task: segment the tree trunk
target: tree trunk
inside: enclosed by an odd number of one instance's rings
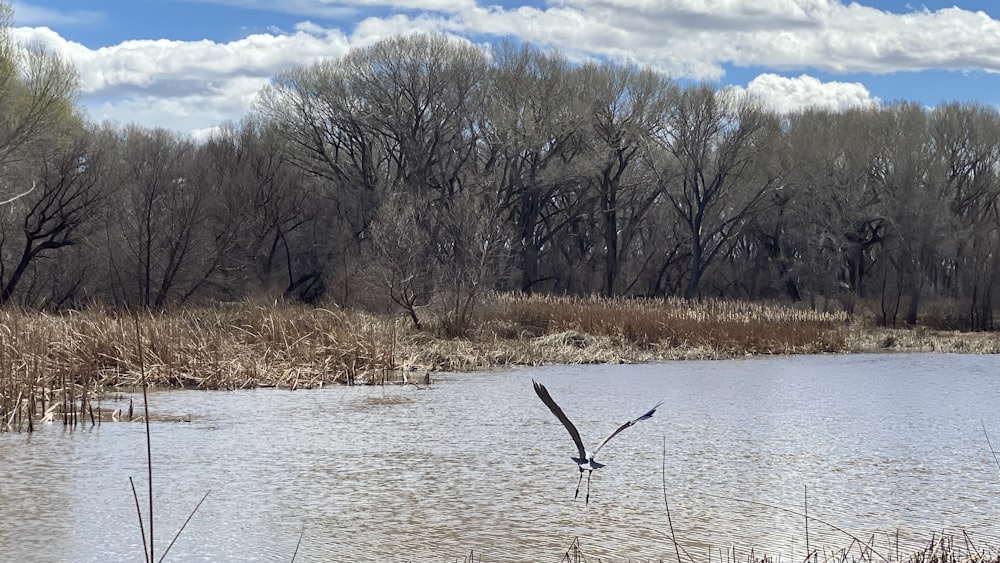
[[[684,299],[688,301],[694,300],[698,295],[700,280],[704,272],[703,251],[700,234],[698,229],[693,229],[693,236],[691,266],[691,274],[688,283],[684,292]]]
[[[601,200],[602,210],[605,221],[605,247],[606,245],[604,292],[605,296],[610,297],[614,295],[616,281],[618,273],[618,227],[616,207],[617,203],[617,190],[613,181],[605,175]]]

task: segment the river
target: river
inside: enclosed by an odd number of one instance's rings
[[[154,542],[157,559],[200,499],[209,494],[167,556],[166,561],[255,562],[304,561],[559,561],[574,541],[589,560],[675,561],[667,512],[678,542],[696,562],[765,554],[787,561],[802,561],[808,545],[822,555],[862,540],[890,560],[926,545],[934,534],[967,534],[977,547],[1000,546],[1000,474],[986,437],[1000,448],[1000,356],[931,354],[876,354],[750,358],[724,361],[683,361],[641,365],[557,366],[438,376],[430,386],[334,387],[319,390],[171,391],[150,393],[150,410],[158,418],[190,418],[191,422],[153,422]],[[60,424],[40,424],[36,433],[0,433],[0,561],[142,561],[142,539],[128,477],[133,477],[147,519],[144,425],[120,422],[66,429]],[[592,447],[618,425],[663,402],[654,417],[622,432],[602,450],[599,460],[608,465],[592,475],[590,504],[572,498],[579,474],[570,457],[576,452],[568,433],[532,391],[531,379],[543,382]],[[101,407],[109,410],[123,403],[106,400]]]

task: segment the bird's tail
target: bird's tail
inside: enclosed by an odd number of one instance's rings
[[[572,460],[576,463],[581,466],[586,466],[582,468],[591,470],[598,469],[605,467],[605,464],[598,463],[592,459],[581,458],[577,458],[573,457]]]

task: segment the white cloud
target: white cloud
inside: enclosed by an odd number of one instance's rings
[[[482,7],[472,0],[202,0],[208,2],[303,15],[305,19],[288,34],[276,29],[227,43],[207,41],[133,40],[95,50],[67,41],[46,27],[16,28],[19,40],[38,40],[65,54],[80,70],[84,99],[93,112],[147,117],[163,112],[163,123],[192,123],[218,115],[237,120],[250,107],[233,103],[286,67],[342,55],[347,49],[393,35],[418,31],[441,31],[480,40],[484,37],[513,37],[541,45],[557,47],[573,60],[599,57],[651,66],[676,78],[721,81],[728,65],[759,67],[779,72],[884,73],[940,69],[1000,72],[1000,22],[983,13],[954,8],[933,11],[921,9],[898,15],[854,2],[826,0],[552,0],[542,7]],[[871,95],[859,83],[821,82],[810,76],[787,78],[765,73],[749,84],[747,90],[764,92],[776,107],[798,107],[812,99],[832,107],[861,103]],[[349,28],[329,29],[322,23],[349,13],[355,22],[373,6],[393,9],[391,16],[366,18]],[[84,14],[70,11],[48,15]],[[200,129],[216,124],[199,122]]]
[[[314,23],[310,21],[305,21],[295,24],[295,30],[314,35],[320,35],[325,33],[326,31],[323,27]]]
[[[324,6],[338,4],[372,7],[379,6],[391,7],[395,9],[444,12],[450,13],[462,11],[476,6],[475,0],[395,0],[391,1],[383,0],[321,0],[317,3]],[[314,5],[317,2],[309,2]]]
[[[856,72],[882,73],[940,68],[958,70],[972,68],[1000,72],[1000,22],[983,13],[956,8],[895,14],[853,2],[849,4],[834,0],[585,0],[557,0],[550,8],[507,10],[478,8],[457,13],[452,19],[464,32],[512,34],[530,41],[558,45],[561,49],[623,59],[653,66],[676,76],[717,81],[724,74],[723,65],[761,66],[784,70],[811,68],[837,73]]]
[[[475,0],[201,0],[202,2],[297,15],[316,17],[342,17],[365,8],[384,7],[400,10],[421,11],[430,11],[451,13],[471,8],[476,5]]]
[[[448,27],[448,21],[430,16],[409,17],[399,14],[383,18],[368,18],[360,22],[355,28],[350,38],[353,46],[363,46],[388,37],[416,32],[428,32],[445,31]]]
[[[338,31],[306,26],[291,34],[255,34],[226,44],[209,41],[134,40],[98,49],[67,41],[48,28],[15,28],[15,39],[23,43],[40,43],[65,56],[75,64],[79,72],[84,105],[92,119],[102,121],[107,119],[125,123],[133,122],[191,132],[217,125],[226,120],[238,120],[246,114],[257,92],[277,73],[295,64],[311,62],[322,58],[342,56],[348,49],[348,39]]]
[[[260,89],[267,83],[268,79],[239,77],[214,83],[202,89],[167,97],[153,93],[138,92],[127,97],[85,102],[84,107],[90,119],[97,122],[110,121],[122,124],[137,123],[150,127],[162,127],[190,134],[197,138],[203,138],[218,126],[228,121],[237,121],[246,115]]]
[[[789,113],[808,108],[821,108],[840,111],[855,107],[862,107],[877,104],[881,101],[872,95],[863,84],[854,82],[823,82],[816,78],[805,74],[792,78],[785,77],[770,73],[766,73],[758,76],[749,82],[746,88],[732,87],[734,91],[746,93],[759,100],[781,113]]]

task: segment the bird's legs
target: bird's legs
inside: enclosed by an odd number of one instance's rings
[[[589,470],[588,475],[587,491],[586,493],[585,500],[585,504],[589,506],[589,497],[590,483],[593,471],[594,470]],[[582,471],[581,473],[581,479],[582,477]]]
[[[580,466],[579,471],[580,475],[578,481],[575,494],[574,497],[575,501],[578,497],[580,485],[582,481],[582,477],[584,472],[584,469]],[[589,484],[589,479],[588,482]]]

